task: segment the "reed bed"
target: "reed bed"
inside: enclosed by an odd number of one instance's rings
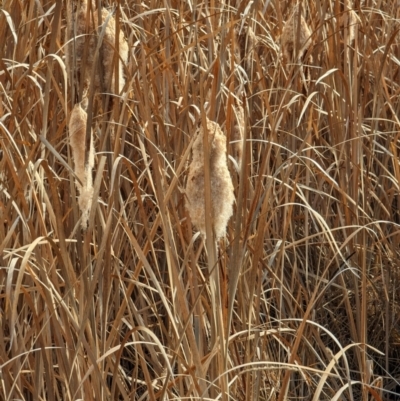
[[[400,396],[400,279],[399,52],[399,17],[397,1],[302,1],[300,9],[312,37],[306,47],[296,33],[295,57],[284,61],[281,37],[299,3],[289,0],[266,2],[160,2],[119,0],[109,7],[110,2],[59,2],[3,0],[0,4],[0,186],[0,400],[243,400],[397,400]],[[217,124],[226,139],[227,165],[234,192],[233,212],[218,243],[197,233],[203,229],[190,219],[186,191],[197,129],[207,127],[207,121]],[[88,160],[88,138],[93,135],[92,201],[83,230],[76,160],[68,129],[75,105],[81,104],[85,114],[85,164]],[[212,160],[204,156],[204,214],[212,217]],[[71,28],[71,15],[86,4],[84,32]],[[206,219],[204,230],[211,234],[216,217]],[[94,48],[93,64],[79,65]],[[84,58],[75,53],[84,37]],[[212,148],[204,141],[204,154],[212,157]],[[93,72],[88,76],[81,72],[87,67]],[[239,161],[235,147],[241,141]],[[96,77],[106,79],[96,86]],[[112,56],[104,62],[108,50]]]

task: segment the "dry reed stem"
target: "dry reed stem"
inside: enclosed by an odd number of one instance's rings
[[[75,42],[74,39],[74,29],[73,24],[68,27],[67,32],[67,39],[70,43],[67,47],[67,67],[81,74],[86,40],[88,40],[88,48],[86,56],[84,76],[80,78],[84,80],[84,89],[88,88],[93,71],[95,68],[95,93],[101,92],[102,87],[99,74],[94,64],[94,60],[96,47],[96,31],[99,24],[98,13],[93,4],[93,18],[89,18],[90,24],[87,29],[86,25],[87,0],[84,0],[75,14],[76,32]],[[100,50],[102,53],[102,61],[104,78],[102,83],[105,91],[112,93],[120,93],[125,85],[124,70],[124,62],[126,65],[128,58],[128,46],[122,31],[119,32],[119,53],[117,58],[119,73],[119,83],[117,92],[115,92],[114,54],[116,40],[115,20],[112,15],[108,21]],[[101,12],[102,16],[102,20],[100,24],[104,23],[109,14],[107,10],[103,8]],[[75,68],[73,68],[73,61],[72,52],[75,52]]]
[[[92,203],[93,192],[92,171],[94,164],[94,152],[93,135],[91,134],[90,146],[87,163],[85,163],[86,145],[85,147],[86,135],[86,128],[87,114],[80,104],[76,104],[72,111],[69,124],[69,128],[70,142],[76,175],[79,181],[76,180],[76,185],[79,191],[79,197],[78,201],[79,207],[82,213],[82,229],[86,228],[90,210]]]
[[[281,40],[281,49],[284,61],[286,63],[292,62],[300,60],[311,45],[311,31],[302,14],[300,17],[300,26],[298,30],[299,8],[297,4],[289,18],[286,22],[282,31]],[[296,49],[297,43],[299,47]],[[297,55],[295,53],[297,49]]]
[[[207,119],[207,126],[210,149],[210,171],[211,201],[214,223],[214,227],[216,239],[222,238],[225,234],[227,224],[233,212],[234,190],[227,164],[226,147],[226,138],[218,124]],[[186,190],[187,199],[186,206],[193,224],[197,227],[205,238],[206,232],[206,219],[212,216],[205,216],[205,186],[205,182],[203,140],[204,134],[203,127],[200,127],[193,145],[192,154],[192,161],[189,168],[189,173]]]
[[[243,150],[243,141],[242,143],[243,135],[243,131],[245,127],[244,116],[244,111],[242,106],[238,104],[238,105],[233,106],[234,114],[235,114],[236,122],[234,125],[233,130],[231,135],[231,139],[232,153],[235,160],[237,162],[239,171],[240,171],[242,162]]]
[[[245,37],[245,46],[246,52],[244,56],[245,66],[247,72],[250,72],[252,64],[254,61],[254,53],[257,47],[259,42],[259,38],[256,35],[252,27],[251,26],[247,26]]]

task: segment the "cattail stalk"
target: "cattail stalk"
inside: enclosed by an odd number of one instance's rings
[[[239,105],[233,106],[236,121],[233,128],[231,135],[231,146],[233,158],[234,158],[238,165],[238,169],[240,172],[242,162],[243,152],[243,142],[244,126],[245,128],[244,121],[244,111],[242,106],[238,104]]]

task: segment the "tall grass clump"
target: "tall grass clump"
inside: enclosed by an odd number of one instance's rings
[[[0,324],[0,400],[235,400],[388,401],[400,398],[400,311],[399,288],[400,277],[399,58],[399,14],[397,1],[292,1],[240,2],[74,1],[60,2],[3,0],[0,4]],[[82,219],[81,191],[92,177],[92,201]],[[194,195],[189,192],[195,158],[204,171]],[[217,191],[215,165],[222,166],[226,191]],[[201,205],[198,222],[187,207],[191,195],[193,204]],[[91,132],[95,157],[92,176],[88,168]],[[290,46],[282,39],[292,23]],[[290,61],[281,57],[287,46]],[[200,241],[198,231],[208,234]]]

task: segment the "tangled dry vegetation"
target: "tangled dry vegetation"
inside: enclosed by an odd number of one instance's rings
[[[176,1],[59,2],[2,0],[0,14],[0,298],[0,400],[177,400],[398,400],[400,396],[400,227],[399,16],[397,0],[249,1],[207,2]],[[234,192],[233,213],[225,229],[217,230],[210,217],[204,223],[190,220],[186,192],[189,168],[197,143],[195,134],[207,126],[207,121],[215,123],[228,151],[219,153],[228,192],[218,200],[229,208],[231,186]],[[203,140],[203,188],[195,192],[206,216],[228,210],[214,203],[213,143]],[[77,126],[70,120],[75,106],[80,119]],[[79,141],[74,146],[73,131],[79,132]],[[86,186],[87,204],[80,200]],[[92,139],[95,156],[91,158],[90,146]]]

